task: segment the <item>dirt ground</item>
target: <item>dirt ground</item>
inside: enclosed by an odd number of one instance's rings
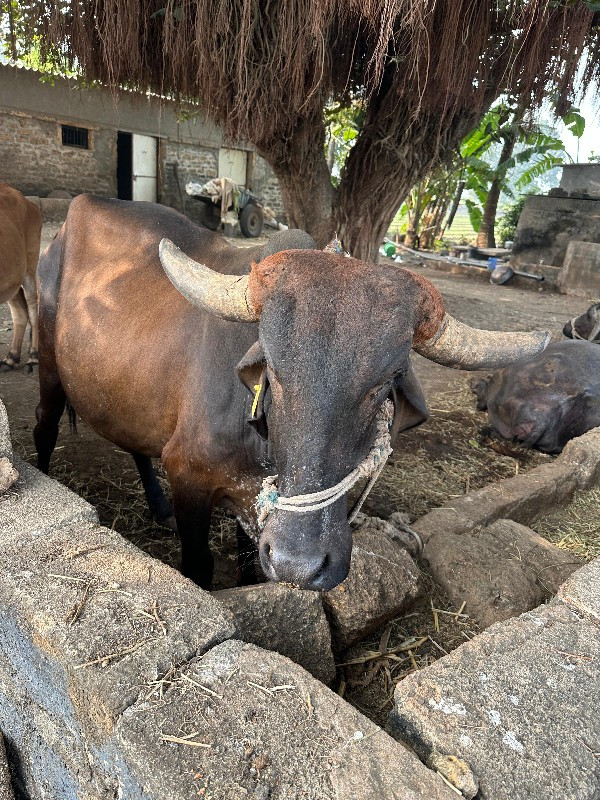
[[[367,513],[386,517],[395,511],[404,511],[414,518],[458,495],[550,460],[549,456],[499,443],[485,435],[486,415],[475,410],[475,399],[468,387],[474,374],[446,369],[415,355],[414,363],[425,392],[432,417],[423,425],[400,436],[396,449],[363,510]],[[395,683],[407,673],[430,662],[478,632],[472,620],[449,606],[432,585],[426,598],[416,608],[343,656],[346,661],[359,661],[341,668],[339,691],[378,722],[385,718]],[[96,506],[102,524],[115,529],[150,554],[178,567],[179,553],[177,537],[149,520],[138,474],[130,456],[98,436],[80,421],[78,435],[71,434],[64,417],[50,474]],[[586,302],[545,291],[498,286],[461,276],[452,276],[409,262],[401,265],[416,269],[439,286],[450,314],[473,326],[499,330],[545,328],[559,340],[564,322],[585,309]],[[19,369],[11,373],[0,373],[0,395],[7,408],[15,451],[28,462],[36,463],[32,436],[38,393],[37,377]],[[235,585],[235,526],[222,512],[215,512],[211,538],[216,566],[214,589]],[[7,305],[0,306],[0,352],[7,352],[12,324]],[[390,656],[377,656],[407,641],[413,645]],[[51,240],[57,226],[44,228],[43,247]]]

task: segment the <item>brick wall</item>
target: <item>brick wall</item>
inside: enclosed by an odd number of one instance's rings
[[[285,221],[285,212],[281,192],[278,181],[269,165],[263,158],[256,156],[254,170],[254,191],[261,199],[265,205],[271,208],[280,222]]]
[[[163,140],[161,144],[161,153],[162,185],[160,195],[161,202],[187,214],[190,218],[196,221],[200,220],[204,205],[185,194],[185,185],[191,180],[203,182],[218,176],[218,148],[203,147],[187,143]],[[182,206],[182,193],[184,197],[185,210]],[[180,186],[176,185],[178,175]],[[174,168],[177,164],[177,175]]]
[[[90,192],[105,196],[116,196],[116,167],[115,132],[108,130],[89,130],[89,149],[64,146],[61,141],[61,125],[57,121],[37,118],[21,113],[6,112],[0,113],[0,179],[14,186],[27,195],[45,196],[54,189],[63,189],[73,193]]]

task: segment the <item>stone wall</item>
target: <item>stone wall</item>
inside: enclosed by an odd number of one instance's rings
[[[270,207],[279,221],[284,222],[286,218],[279,183],[268,163],[262,158],[258,156],[255,158],[253,190],[261,199],[266,206]]]
[[[566,196],[528,196],[526,200],[517,228],[511,259],[511,264],[518,266],[533,265],[547,265],[562,267],[568,244],[572,239],[600,243],[600,199],[573,198]]]
[[[600,198],[600,164],[594,163],[570,164],[562,166],[562,174],[560,184],[560,188],[567,193],[572,193],[585,194],[592,198]]]
[[[63,146],[61,139],[61,124],[55,120],[38,118],[21,113],[5,111],[0,114],[0,180],[10,184],[27,195],[45,196],[54,189],[63,189],[73,194],[89,192],[103,196],[116,196],[116,142],[112,131],[98,129],[89,131],[89,149]]]
[[[0,64],[0,182],[7,182],[27,195],[46,196],[52,189],[64,189],[75,195],[84,192],[110,197],[117,197],[117,134],[119,130],[156,137],[159,141],[158,201],[184,211],[197,221],[202,205],[181,195],[188,180],[204,181],[218,176],[219,150],[226,146],[244,150],[252,157],[253,146],[243,143],[226,144],[220,129],[196,109],[184,118],[173,102],[126,92],[115,94],[102,87],[85,88],[68,79],[56,78],[52,84],[41,81],[37,72]],[[256,155],[252,183],[252,190],[283,219],[283,207],[278,182],[268,164]],[[62,145],[61,124],[87,128],[89,135],[89,149]],[[179,185],[173,168],[176,163],[179,175]]]

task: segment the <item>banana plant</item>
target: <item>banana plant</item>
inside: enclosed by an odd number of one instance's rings
[[[465,187],[475,196],[465,200],[473,229],[478,232],[477,245],[481,247],[495,247],[494,229],[499,199],[501,194],[514,197],[514,190],[521,191],[546,172],[563,163],[566,153],[562,141],[539,125],[527,120],[525,109],[504,101],[488,111],[477,128],[462,141],[461,151],[466,173]],[[582,135],[585,121],[577,109],[572,108],[562,117],[566,125],[575,135]],[[499,145],[501,149],[497,161],[491,162],[492,155]],[[515,178],[515,170],[524,165],[529,166]]]

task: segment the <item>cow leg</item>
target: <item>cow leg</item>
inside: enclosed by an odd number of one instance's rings
[[[150,458],[135,452],[131,452],[138,470],[142,483],[149,508],[153,518],[161,525],[174,531],[178,530],[172,507],[166,497],[158,480]]]
[[[37,296],[35,282],[35,277],[25,276],[22,288],[27,308],[29,322],[31,327],[31,339],[28,360],[26,364],[26,371],[31,373],[38,364],[38,321]]]
[[[34,439],[38,456],[38,469],[47,474],[49,469],[50,458],[55,447],[58,434],[58,426],[66,404],[66,396],[57,373],[40,375],[40,401],[36,409],[36,415],[37,423],[34,429]]]
[[[238,521],[236,531],[238,549],[237,558],[237,586],[257,584],[257,580],[255,566],[255,559],[257,552],[257,547]]]
[[[12,299],[8,300],[13,326],[13,334],[10,349],[5,359],[0,362],[0,371],[4,372],[12,370],[20,361],[22,345],[23,340],[28,320],[27,306],[22,288],[21,287]]]
[[[203,588],[209,589],[212,582],[214,563],[208,542],[213,502],[213,492],[201,488],[207,484],[204,477],[190,469],[190,461],[184,445],[172,438],[163,449],[161,458],[167,472],[171,489],[174,511],[181,544],[182,558],[181,572]]]
[[[212,508],[208,496],[203,499],[196,491],[184,486],[176,488],[172,485],[175,515],[181,546],[182,559],[181,564],[182,573],[203,588],[210,589],[212,581],[214,566],[214,560],[208,542]]]

